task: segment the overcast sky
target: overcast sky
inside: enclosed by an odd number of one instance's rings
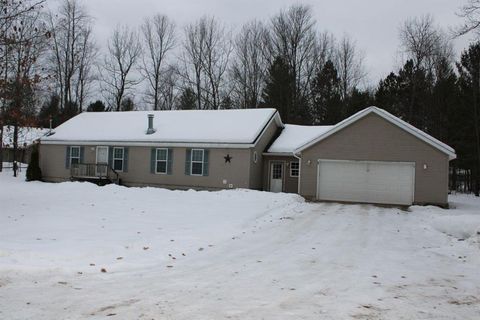
[[[114,27],[118,24],[127,23],[133,26],[140,25],[144,17],[158,13],[165,14],[175,20],[180,30],[188,23],[206,14],[215,16],[226,24],[238,29],[244,22],[254,19],[267,20],[281,9],[287,8],[291,4],[303,3],[311,5],[319,30],[327,30],[340,37],[344,34],[348,34],[355,40],[365,56],[365,64],[370,84],[376,85],[378,80],[389,72],[398,68],[398,28],[406,18],[428,14],[433,15],[436,23],[446,29],[461,23],[461,19],[455,15],[459,7],[467,0],[315,0],[294,1],[286,0],[127,0],[83,0],[89,11],[95,18],[95,35],[100,46],[104,48],[106,40]],[[454,41],[457,56],[466,47],[470,38],[464,37]]]

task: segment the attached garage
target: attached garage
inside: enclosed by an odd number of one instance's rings
[[[356,161],[338,160],[318,160],[317,179],[317,192],[316,197],[318,200],[388,204],[407,205],[412,205],[414,198],[415,168],[415,163],[411,162]]]
[[[448,204],[448,177],[449,161],[456,158],[455,152],[452,148],[382,109],[375,107],[369,107],[333,126],[287,126],[264,155],[269,159],[281,160],[292,156],[299,161],[299,170],[297,192],[306,198],[314,200],[402,205],[421,204],[433,204],[445,206]],[[265,170],[267,185],[272,178],[267,174],[273,170],[269,167]]]

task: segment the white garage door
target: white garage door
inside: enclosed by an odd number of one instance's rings
[[[330,160],[319,160],[318,165],[317,190],[317,199],[322,200],[390,204],[409,205],[413,203],[415,172],[415,164],[407,162],[354,161]]]

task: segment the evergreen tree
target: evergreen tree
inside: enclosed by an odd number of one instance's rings
[[[427,121],[429,106],[431,102],[432,77],[427,75],[424,69],[415,67],[412,60],[408,60],[402,69],[399,70],[398,75],[392,73],[385,79],[380,82],[375,99],[378,106],[387,110],[420,129],[427,130]]]
[[[348,117],[367,107],[371,106],[375,104],[374,96],[369,90],[361,91],[354,87],[349,97],[344,102],[345,106],[345,117]]]
[[[98,100],[90,104],[87,108],[87,112],[103,112],[108,111],[105,105],[102,101]]]
[[[293,94],[294,78],[289,69],[289,67],[285,60],[281,57],[276,57],[270,67],[268,71],[265,87],[262,94],[263,103],[260,106],[267,108],[276,108],[279,112],[282,119],[285,123],[291,123],[290,119],[293,118],[293,114],[294,110],[292,110]]]
[[[40,181],[42,178],[42,173],[39,164],[39,155],[38,148],[39,147],[35,146],[32,152],[30,161],[27,169],[26,176],[26,180],[29,181]]]
[[[186,89],[183,89],[178,102],[177,109],[184,110],[191,110],[196,108],[197,104],[197,97],[193,89],[189,88],[184,88]]]
[[[338,76],[337,71],[332,61],[328,60],[321,69],[319,69],[312,83],[311,89],[312,101],[313,105],[311,111],[313,120],[313,124],[330,125],[336,124],[344,118],[344,112],[341,98],[340,87],[340,80]]]
[[[40,126],[47,128],[50,126],[50,118],[52,121],[52,126],[55,127],[61,123],[60,118],[60,113],[59,109],[60,99],[58,95],[51,95],[50,99],[45,103],[41,107],[38,117]]]
[[[474,191],[477,197],[480,193],[480,42],[470,45],[469,49],[462,53],[461,60],[457,65],[460,76],[459,82],[461,91],[462,103],[467,111],[464,121],[461,128],[464,132],[463,142],[467,144],[467,148],[464,161],[473,169],[474,182]]]
[[[135,104],[132,98],[128,97],[126,98],[124,98],[121,103],[121,107],[120,111],[131,111],[135,110]]]

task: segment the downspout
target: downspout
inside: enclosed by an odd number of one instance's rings
[[[300,185],[301,177],[301,172],[302,162],[302,158],[295,153],[295,150],[293,153],[293,156],[299,160],[299,172],[298,179],[297,192],[300,196],[301,195],[300,193],[300,189],[301,183]]]

